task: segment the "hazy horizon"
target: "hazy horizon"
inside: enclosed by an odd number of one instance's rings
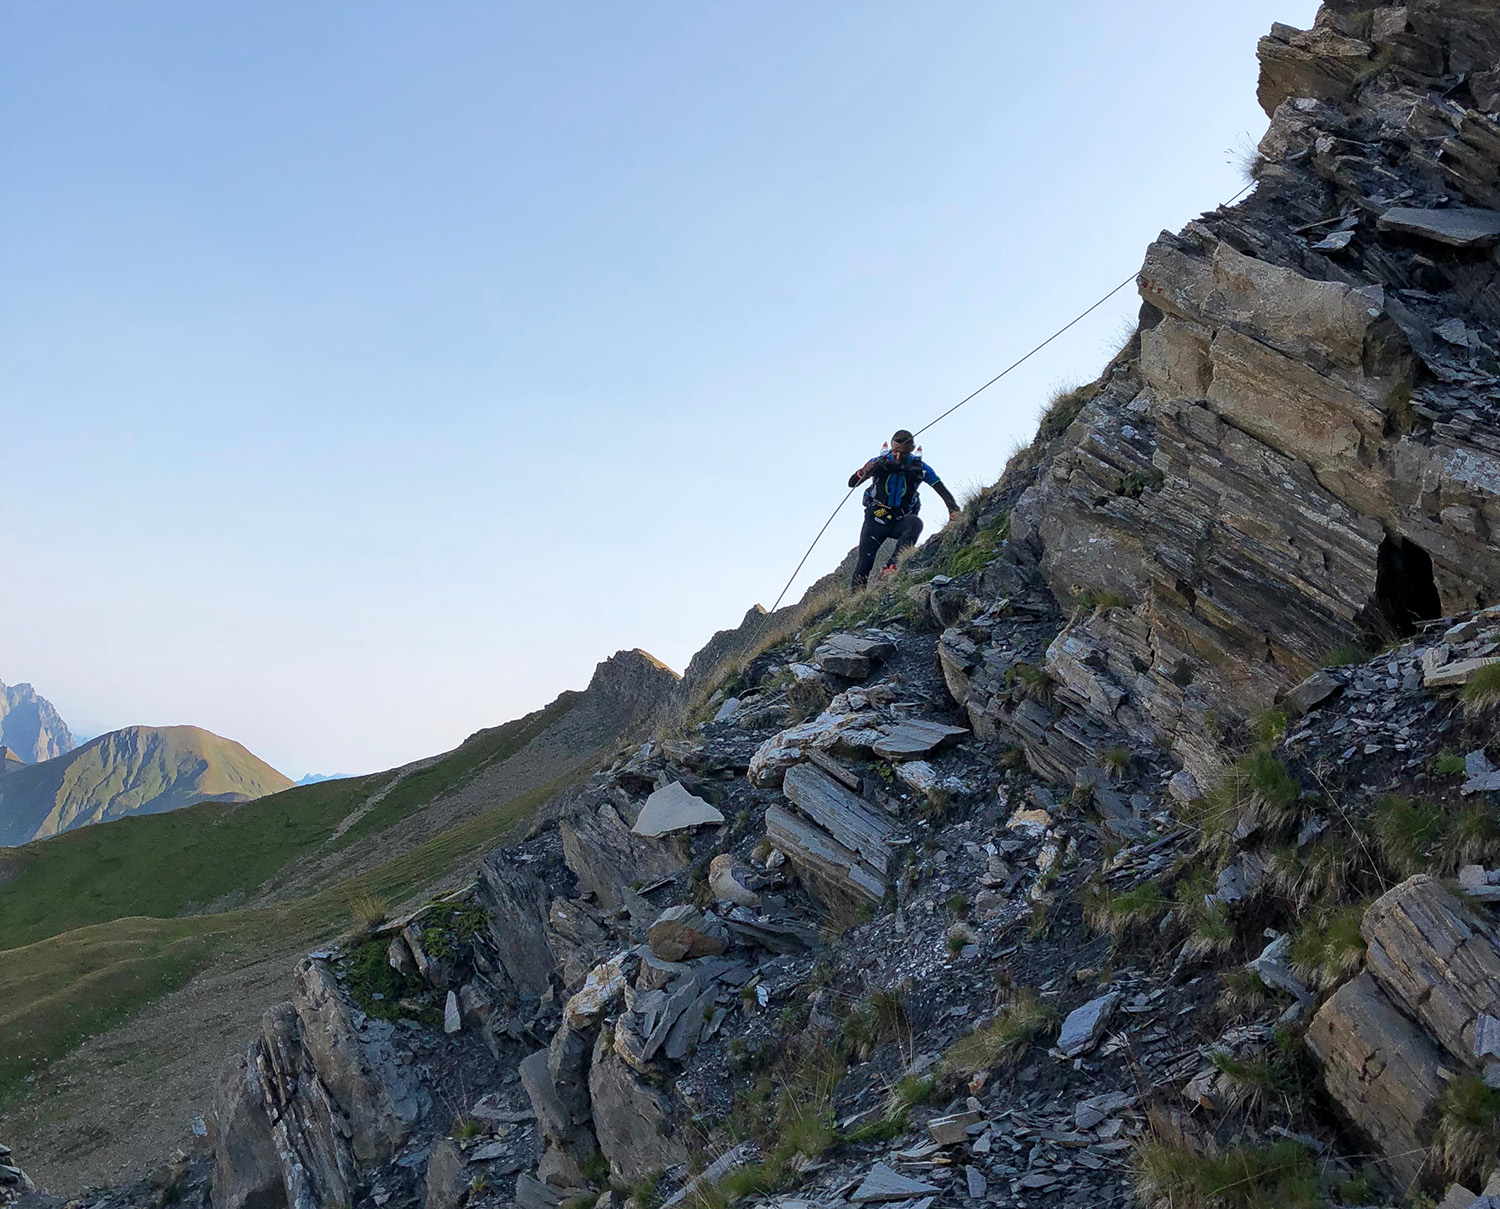
[[[11,5],[0,14],[0,222],[8,232],[0,320],[7,490],[0,551],[12,588],[0,605],[0,679],[31,683],[83,735],[135,724],[191,724],[238,741],[294,780],[313,770],[373,771],[429,755],[586,684],[596,662],[638,646],[680,671],[709,636],[774,598],[858,465],[897,427],[925,424],[1139,267],[1147,243],[1243,188],[1242,158],[1267,125],[1255,102],[1255,42],[1275,21],[1308,26],[1313,0],[1256,0],[1244,5],[1065,3],[1019,14],[981,3],[562,6],[201,4],[163,0],[88,9]],[[1055,384],[1093,379],[1139,307],[1131,288],[922,440],[928,460],[956,492],[993,481]],[[792,600],[854,543],[861,517],[850,504],[791,589]]]

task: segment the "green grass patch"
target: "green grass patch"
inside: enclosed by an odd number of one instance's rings
[[[472,779],[485,768],[509,759],[545,730],[568,714],[582,697],[581,693],[565,692],[545,708],[501,726],[481,731],[434,765],[406,777],[388,794],[339,838],[338,847],[344,847],[362,838],[379,833]]]
[[[1322,990],[1333,986],[1356,973],[1362,963],[1366,945],[1360,930],[1367,903],[1360,902],[1346,906],[1316,909],[1292,936],[1289,956],[1297,973],[1316,989]]]
[[[978,531],[968,543],[954,550],[948,555],[943,569],[945,574],[956,577],[972,573],[989,564],[996,556],[1009,535],[1010,527],[1009,512],[1004,512],[994,521]]]
[[[88,1037],[118,1025],[155,1000],[186,984],[196,974],[217,959],[297,953],[330,940],[369,920],[355,920],[362,898],[398,904],[441,880],[528,820],[542,803],[587,773],[586,766],[452,827],[356,878],[346,879],[306,897],[262,909],[175,919],[132,917],[91,924],[0,953],[0,1104],[17,1093],[36,1095],[26,1080]],[[371,978],[378,974],[374,951],[364,955]]]
[[[1478,1076],[1464,1075],[1451,1080],[1439,1099],[1439,1120],[1436,1142],[1445,1170],[1453,1179],[1483,1184],[1500,1152],[1500,1090],[1490,1089]]]
[[[1465,775],[1467,769],[1465,757],[1448,750],[1443,750],[1433,760],[1433,770],[1436,775],[1443,776]]]
[[[1438,852],[1443,836],[1443,817],[1441,808],[1431,801],[1410,798],[1403,795],[1389,795],[1379,802],[1374,810],[1373,825],[1378,849],[1383,860],[1394,873],[1404,878],[1426,870]]]
[[[1490,663],[1475,670],[1464,685],[1461,696],[1466,706],[1481,707],[1493,704],[1500,700],[1500,663]]]
[[[19,848],[12,856],[20,870],[0,887],[0,935],[9,949],[86,926],[132,915],[170,918],[198,909],[237,891],[247,893],[267,880],[292,859],[322,843],[342,819],[382,782],[377,775],[298,787],[246,803],[202,803],[168,813],[126,818],[75,830]]]
[[[168,813],[127,818],[79,829],[27,845],[7,855],[15,873],[0,886],[0,935],[7,947],[17,947],[88,925],[131,916],[170,918],[199,911],[236,893],[250,894],[294,860],[322,846],[341,822],[393,776],[383,773],[298,787],[245,803],[202,803]],[[492,763],[507,759],[574,705],[577,694],[566,694],[547,709],[475,736],[432,767],[407,778],[339,839],[340,847],[389,827],[467,780]]]
[[[116,1026],[151,1001],[184,985],[213,959],[231,929],[215,917],[183,920],[127,919],[81,929],[0,953],[0,1050],[0,1104],[19,1092],[31,1095],[26,1079],[88,1038]]]

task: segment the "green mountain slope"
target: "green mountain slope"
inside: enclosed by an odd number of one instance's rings
[[[8,774],[0,784],[0,845],[14,846],[92,824],[135,815],[163,813],[206,800],[245,801],[290,788],[292,782],[239,744],[194,726],[131,727],[105,734],[66,754]]]

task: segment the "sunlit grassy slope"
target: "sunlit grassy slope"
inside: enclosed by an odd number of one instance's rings
[[[133,726],[105,734],[64,755],[7,774],[0,783],[0,843],[17,844],[113,819],[173,810],[204,799],[250,800],[291,787],[291,781],[238,743],[193,726],[151,727]]]
[[[397,778],[393,772],[297,787],[247,803],[202,803],[166,814],[131,817],[70,832],[12,850],[0,850],[0,961],[7,950],[92,924],[129,916],[175,917],[263,884],[291,861],[327,843],[341,822]],[[565,694],[544,709],[478,735],[421,771],[405,776],[333,843],[335,849],[387,829],[496,762],[508,759],[575,705],[578,694]]]
[[[488,846],[529,820],[540,805],[586,772],[585,767],[494,806],[359,876],[346,878],[314,894],[267,908],[179,918],[127,917],[77,927],[0,953],[0,1107],[20,1095],[36,1095],[39,1070],[90,1036],[103,1031],[185,983],[212,961],[248,961],[280,953],[292,954],[323,943],[350,928],[352,904],[373,900],[388,904],[402,903],[475,860]]]

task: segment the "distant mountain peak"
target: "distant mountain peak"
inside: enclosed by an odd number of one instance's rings
[[[245,801],[289,788],[293,782],[237,743],[193,726],[132,726],[109,732],[61,756],[32,765],[11,766],[0,780],[0,846],[21,844],[94,823],[134,815],[160,813],[201,801]]]
[[[33,763],[58,757],[74,750],[75,741],[68,727],[52,704],[35,692],[30,682],[7,686],[0,680],[0,744],[12,750],[24,762]]]

